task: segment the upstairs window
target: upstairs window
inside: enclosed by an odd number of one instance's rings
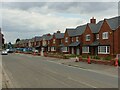
[[[48,41],[48,44],[50,44],[50,41]]]
[[[86,41],[90,41],[90,34],[87,34],[86,37]]]
[[[110,54],[110,46],[98,46],[98,54]]]
[[[96,34],[96,38],[98,41],[99,37],[99,34]]]
[[[68,37],[65,37],[65,41],[67,44],[68,40]]]
[[[53,44],[57,43],[56,42],[55,38],[54,40],[53,38]]]
[[[72,36],[72,41],[73,43],[74,39]]]
[[[80,41],[79,40],[79,37],[76,37],[76,42]]]
[[[104,39],[108,39],[108,32],[103,32],[102,37]]]

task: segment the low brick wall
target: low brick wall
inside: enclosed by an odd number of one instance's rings
[[[110,65],[111,66],[115,65],[115,60],[111,60],[107,61],[108,60],[102,60],[90,59],[90,62],[96,64],[97,64]],[[79,61],[85,62],[89,61],[86,59],[82,59],[84,58],[79,57]]]

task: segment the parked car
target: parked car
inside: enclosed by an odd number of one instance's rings
[[[5,50],[4,49],[1,53],[1,55],[8,55],[8,52]]]
[[[12,49],[6,49],[8,53],[13,53],[15,51]]]

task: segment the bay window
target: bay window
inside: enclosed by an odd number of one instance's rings
[[[98,54],[110,54],[110,46],[98,46]]]
[[[51,51],[56,51],[56,47],[51,47]]]

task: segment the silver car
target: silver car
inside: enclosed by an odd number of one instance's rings
[[[1,55],[8,55],[8,52],[5,50],[4,49],[1,53]]]

